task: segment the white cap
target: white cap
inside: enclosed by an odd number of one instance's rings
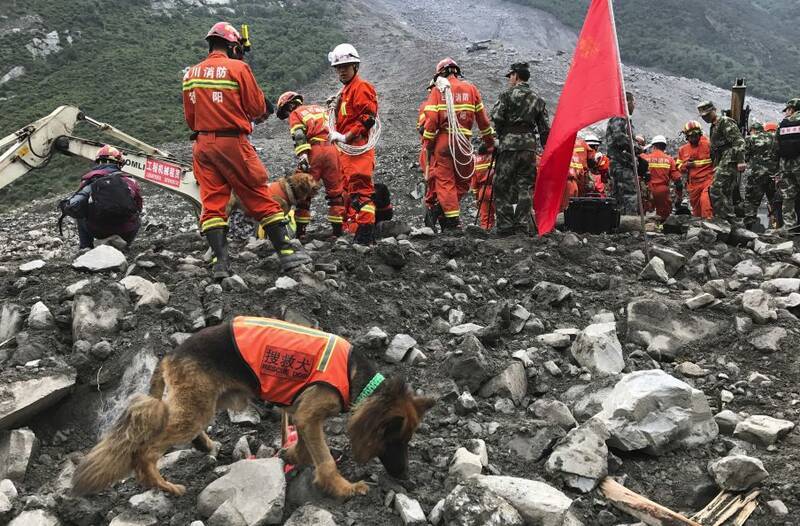
[[[653,146],[654,144],[658,144],[660,143],[666,145],[668,142],[665,136],[661,135],[657,135],[653,137],[648,146],[649,147]]]
[[[339,65],[353,63],[360,63],[360,57],[355,47],[347,43],[337,45],[328,55],[328,59],[332,67]]]

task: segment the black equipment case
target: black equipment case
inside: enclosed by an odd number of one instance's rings
[[[571,198],[567,209],[564,214],[564,223],[567,230],[579,233],[586,233],[595,234],[616,232],[620,224],[620,213],[615,199],[598,197],[578,197]]]

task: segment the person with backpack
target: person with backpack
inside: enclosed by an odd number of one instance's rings
[[[104,145],[98,152],[95,159],[96,167],[82,176],[79,190],[69,198],[62,200],[59,204],[63,216],[73,217],[77,220],[80,248],[93,248],[95,239],[103,239],[116,234],[129,244],[133,242],[140,228],[140,215],[143,205],[140,187],[134,179],[120,170],[125,164],[124,155],[114,146]]]

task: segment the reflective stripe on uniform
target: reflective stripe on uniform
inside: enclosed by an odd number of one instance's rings
[[[494,134],[494,130],[490,125],[490,127],[480,131],[481,136],[493,135]]]
[[[672,168],[670,163],[662,163],[650,162],[648,166],[651,168],[668,169]]]
[[[368,204],[361,207],[360,212],[374,214],[375,212],[375,206],[372,204]]]
[[[460,216],[460,212],[459,210],[455,210],[453,211],[444,211],[444,216],[447,218],[451,218],[458,217]]]
[[[330,215],[326,217],[330,223],[343,223],[343,216],[338,216]]]
[[[304,115],[302,118],[303,123],[307,123],[309,120],[314,119],[318,119],[322,120],[326,118],[326,115],[323,113],[311,113]]]
[[[326,370],[328,366],[332,352],[337,342],[337,337],[332,334],[329,337],[326,347],[320,358],[318,363],[316,369],[321,372]]]
[[[436,135],[434,132],[430,132],[426,130],[423,134],[423,137],[426,139],[434,139]]]
[[[201,232],[205,232],[212,229],[219,228],[223,228],[228,226],[228,221],[220,217],[216,217],[205,220],[201,225]]]
[[[259,221],[262,226],[270,225],[274,223],[281,222],[285,220],[285,216],[283,212],[280,212],[273,214],[263,218]]]
[[[311,147],[310,144],[306,143],[305,144],[297,145],[299,146],[295,147],[294,152],[297,155],[299,155],[306,151],[310,151]]]
[[[487,163],[477,164],[475,166],[475,170],[478,171],[484,170],[488,169],[491,165],[491,162]]]
[[[203,79],[191,79],[183,82],[183,91],[185,91],[197,88],[206,89],[218,89],[239,90],[239,82],[227,80]]]
[[[583,170],[584,168],[583,164],[571,162],[570,164],[570,168],[578,170]]]
[[[291,126],[290,133],[292,133],[292,134],[299,129],[301,129],[306,132],[307,128],[304,124],[300,123],[292,127]]]
[[[300,326],[286,322],[286,323],[276,320],[252,317],[237,317],[237,323],[254,326],[266,326],[315,337],[327,338],[331,335],[325,332],[310,328]]]

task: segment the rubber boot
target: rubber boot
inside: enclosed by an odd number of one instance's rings
[[[291,246],[289,237],[287,233],[285,224],[281,222],[269,224],[265,228],[267,237],[271,242],[278,255],[282,271],[285,272],[307,263],[311,262],[311,258],[302,249],[296,250]]]
[[[440,223],[442,228],[442,232],[448,231],[449,232],[459,231],[461,229],[460,218],[456,217],[446,218],[448,217],[441,217]]]
[[[343,224],[341,223],[331,223],[332,230],[331,234],[333,238],[337,238],[341,236],[343,233]]]
[[[228,252],[227,243],[226,229],[222,228],[216,228],[206,231],[205,235],[208,243],[214,255],[212,271],[212,276],[214,280],[221,280],[231,276],[230,263]]]
[[[354,243],[357,244],[367,246],[374,244],[374,224],[360,224],[357,228],[354,239]]]
[[[438,202],[434,207],[427,209],[424,219],[424,225],[431,228],[435,231],[437,223],[443,216],[443,210],[440,204]]]
[[[305,239],[307,226],[308,226],[308,223],[303,223],[297,222],[296,225],[295,237],[301,240],[301,241]]]

